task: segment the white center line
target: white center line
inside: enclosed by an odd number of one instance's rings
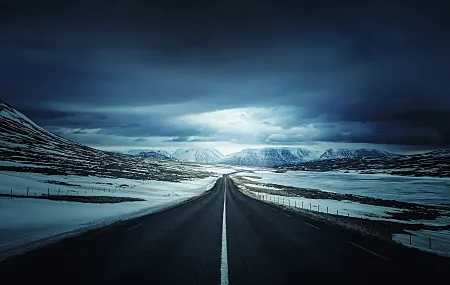
[[[129,231],[142,225],[143,224],[140,224],[136,225],[126,230]]]
[[[316,226],[309,223],[305,223],[307,222],[304,223],[318,230],[320,230],[320,228]]]
[[[225,285],[224,284],[228,285],[229,284],[228,277],[228,268],[227,249],[227,245],[226,224],[226,201],[227,179],[228,178],[224,177],[224,199],[223,212],[222,233],[222,240],[221,261],[221,285]]]
[[[359,245],[352,242],[346,242],[348,243],[363,250],[364,251],[365,251],[374,255],[380,258],[385,260],[389,260],[389,259],[374,252]]]

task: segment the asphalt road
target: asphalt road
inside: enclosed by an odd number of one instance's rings
[[[229,284],[390,284],[419,284],[448,279],[450,267],[449,259],[425,253],[371,237],[366,236],[302,216],[293,214],[250,198],[239,192],[229,177],[223,176],[209,193],[193,201],[171,209],[113,225],[53,244],[0,263],[0,284]]]

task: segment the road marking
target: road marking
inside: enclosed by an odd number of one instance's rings
[[[132,227],[127,229],[127,231],[129,231],[140,226],[142,226],[142,224],[137,224],[139,225],[136,225]]]
[[[224,181],[225,181],[224,188],[224,199],[223,212],[222,233],[222,240],[221,261],[221,285],[227,285],[229,284],[228,277],[228,268],[227,249],[227,245],[226,224],[226,196],[227,184],[226,182],[227,180],[225,176]]]
[[[348,243],[363,250],[364,251],[365,251],[374,255],[380,258],[386,260],[390,260],[388,259],[387,258],[380,255],[374,252],[359,245],[352,242],[346,242]]]
[[[305,224],[309,225],[309,226],[314,228],[318,230],[320,230],[320,228],[316,226],[309,223],[304,222],[306,223]]]

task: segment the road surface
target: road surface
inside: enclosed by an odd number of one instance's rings
[[[332,225],[288,212],[248,197],[239,192],[229,177],[225,174],[209,193],[191,202],[157,213],[113,225],[53,244],[0,263],[0,284],[244,284],[343,284],[355,284],[428,283],[434,280],[446,280],[450,266],[449,259],[425,253],[371,237],[365,237],[357,233],[347,231]]]

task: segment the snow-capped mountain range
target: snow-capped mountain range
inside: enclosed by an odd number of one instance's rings
[[[268,167],[284,165],[289,165],[319,160],[343,159],[354,158],[372,158],[395,157],[401,156],[399,154],[391,153],[383,150],[358,148],[348,149],[341,148],[337,149],[328,149],[323,153],[316,150],[309,150],[305,148],[274,147],[276,148],[245,149],[225,156],[216,149],[212,148],[184,148],[178,149],[171,154],[164,150],[131,150],[127,153],[143,157],[159,159],[173,159],[185,162],[191,162],[209,164],[221,164],[247,166]]]
[[[324,153],[314,150],[310,150],[303,148],[263,148],[261,149],[245,149],[239,152],[231,154],[220,160],[219,163],[232,165],[253,166],[269,167],[283,165],[289,165],[313,161],[320,160],[351,158],[380,157],[394,157],[399,155],[376,149],[327,149]]]
[[[320,153],[316,151],[313,151],[301,148],[264,148],[260,149],[246,149],[229,155],[220,160],[219,163],[232,165],[251,166],[272,166],[298,163],[317,159]]]
[[[374,158],[383,157],[396,157],[400,155],[392,153],[386,151],[375,149],[346,149],[340,148],[338,149],[328,149],[318,158],[322,160],[329,159],[354,158],[359,158],[370,157]]]
[[[185,149],[178,149],[171,155],[180,161],[187,162],[194,162],[199,163],[212,164],[216,163],[224,157],[222,153],[216,149],[210,148],[189,148]]]
[[[341,159],[350,158],[365,158],[396,157],[400,155],[392,153],[386,151],[374,149],[328,149],[323,153],[316,150],[309,150],[305,148],[273,147],[275,148],[246,149],[224,156],[217,149],[211,148],[184,148],[178,149],[171,154],[164,150],[151,150],[141,151],[135,150],[129,151],[129,154],[158,159],[175,159],[184,162],[191,162],[209,164],[221,164],[245,166],[268,167],[284,165],[289,165],[319,160]]]
[[[54,175],[89,175],[107,177],[118,177],[138,179],[151,179],[177,181],[183,178],[200,177],[204,174],[192,172],[193,165],[179,163],[175,160],[199,163],[213,164],[218,163],[232,165],[273,167],[286,165],[283,169],[309,171],[382,170],[397,175],[429,176],[450,177],[450,150],[438,150],[421,154],[407,155],[401,155],[375,149],[329,149],[322,153],[317,151],[300,148],[275,148],[247,149],[228,155],[224,157],[218,150],[209,148],[205,149],[200,148],[178,149],[172,154],[163,150],[149,150],[137,152],[138,156],[103,151],[79,144],[53,134],[40,127],[10,105],[0,101],[0,170],[9,171],[32,172]],[[157,159],[147,160],[142,157],[151,157]]]
[[[175,160],[177,159],[168,152],[164,150],[147,150],[145,151],[141,151],[134,154],[135,155],[140,156],[145,158],[164,159]]]

